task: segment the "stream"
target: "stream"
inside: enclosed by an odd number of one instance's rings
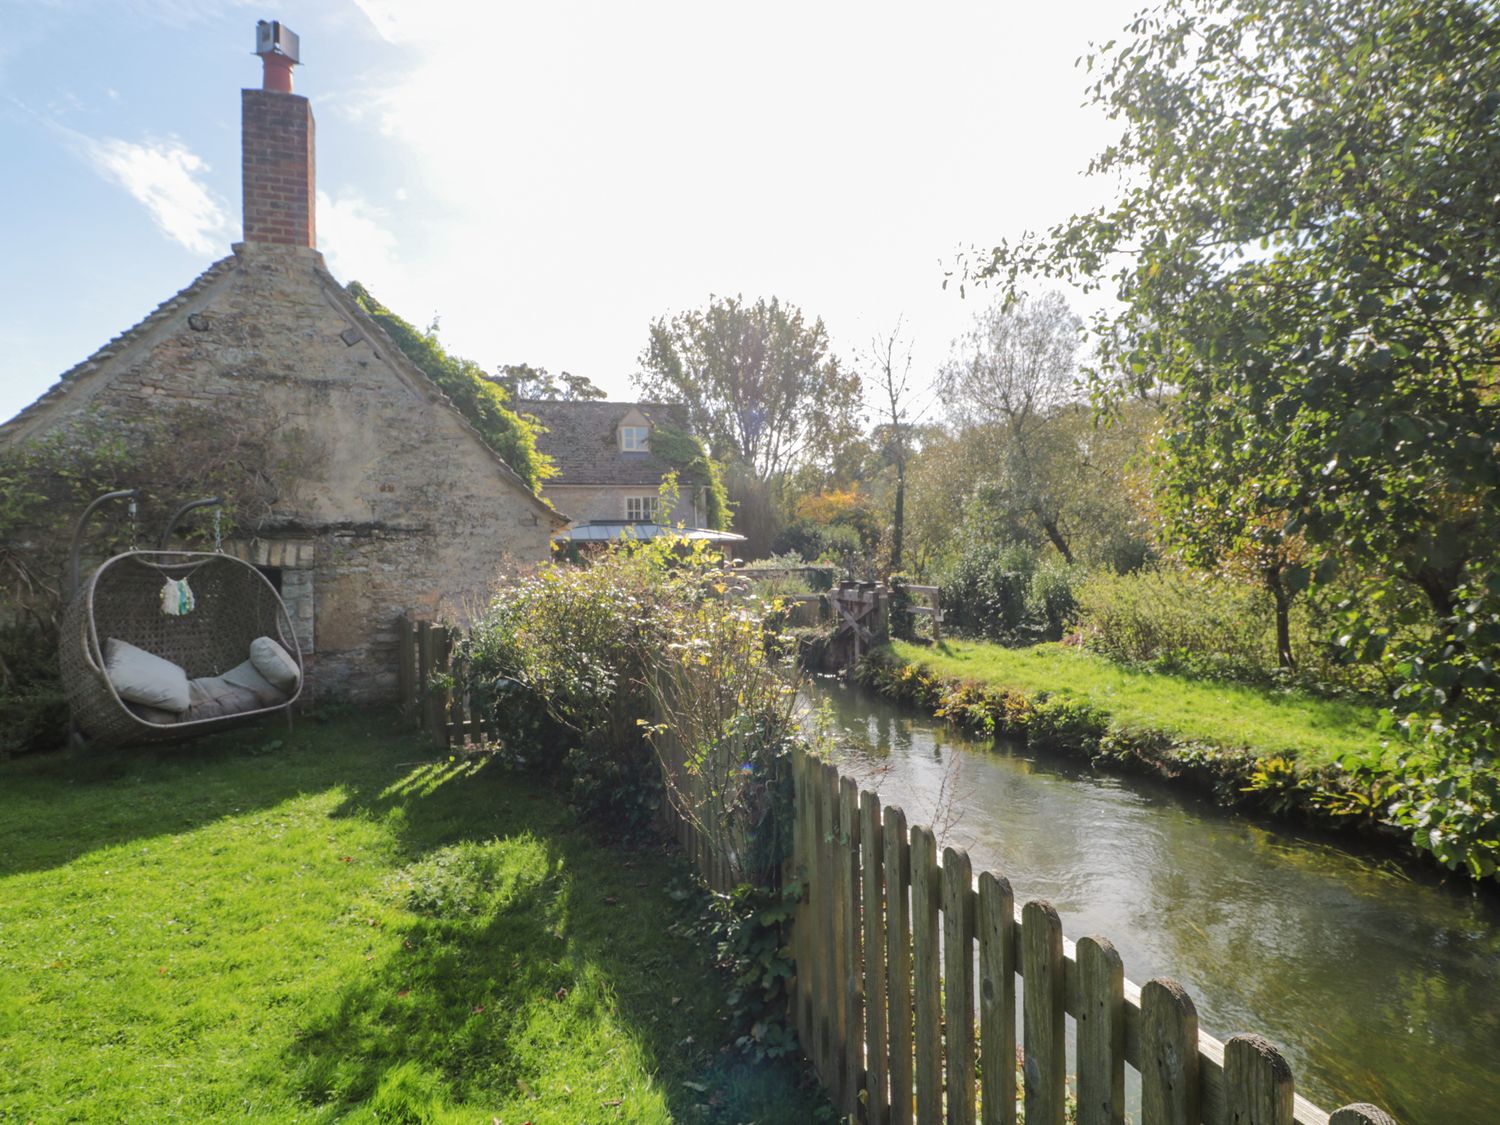
[[[1120,950],[1127,977],[1139,984],[1158,974],[1180,980],[1195,1000],[1202,1029],[1218,1038],[1253,1030],[1277,1043],[1293,1067],[1299,1092],[1328,1110],[1353,1101],[1375,1101],[1406,1125],[1495,1125],[1500,1122],[1500,903],[1329,836],[1260,823],[1154,780],[1096,774],[1084,763],[1029,752],[1019,745],[978,741],[857,687],[819,680],[808,688],[809,699],[824,702],[841,746],[840,769],[906,812],[910,824],[932,824],[941,844],[968,849],[975,866],[1008,876],[1019,902],[1045,898],[1059,910],[1068,937],[1103,934]]]

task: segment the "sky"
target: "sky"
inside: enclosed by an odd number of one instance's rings
[[[519,362],[588,376],[616,398],[626,398],[653,319],[704,306],[712,295],[776,296],[825,321],[836,353],[857,366],[874,339],[901,323],[913,349],[915,382],[925,386],[989,294],[942,285],[962,253],[1048,226],[1110,197],[1110,185],[1082,174],[1117,129],[1085,101],[1087,74],[1074,63],[1094,44],[1114,37],[1138,5],[1130,0],[911,2],[471,2],[452,0],[286,0],[274,7],[228,0],[0,0],[0,156],[6,205],[0,209],[0,338],[6,342],[0,420],[13,416],[77,363],[189,283],[241,237],[239,89],[261,85],[254,23],[277,18],[302,37],[295,92],[310,98],[317,123],[318,244],[340,281],[360,280],[387,306],[422,327],[437,317],[444,346],[489,368]]]

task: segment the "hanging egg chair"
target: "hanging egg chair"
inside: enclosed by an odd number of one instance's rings
[[[301,694],[305,667],[288,611],[271,582],[251,564],[221,552],[165,550],[177,520],[190,509],[218,503],[217,498],[188,503],[171,518],[158,550],[131,550],[109,558],[80,583],[78,561],[83,529],[91,513],[106,500],[129,497],[134,512],[135,489],[101,496],[83,513],[75,537],[70,576],[74,591],[63,618],[58,642],[62,677],[75,728],[91,745],[106,747],[190,738],[248,719],[288,710]]]

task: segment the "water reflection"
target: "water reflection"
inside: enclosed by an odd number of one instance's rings
[[[1035,758],[1017,746],[981,744],[854,688],[819,684],[811,694],[825,701],[854,771],[889,804],[902,805],[912,823],[933,823],[943,843],[968,848],[976,866],[1007,874],[1019,898],[1048,898],[1061,912],[1068,935],[1105,934],[1117,945],[1132,980],[1172,975],[1193,993],[1204,1029],[1219,1037],[1255,1029],[1283,1046],[1302,1092],[1325,1107],[1362,1099],[1380,1103],[1409,1125],[1492,1125],[1500,1120],[1500,908],[1491,896],[1481,899],[1310,834],[1273,830],[1151,782],[1098,776],[1076,763]]]

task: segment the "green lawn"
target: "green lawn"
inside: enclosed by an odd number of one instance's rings
[[[947,641],[931,648],[898,641],[892,647],[901,660],[926,665],[943,678],[974,680],[1031,694],[1040,691],[1083,699],[1108,712],[1121,726],[1141,730],[1158,730],[1190,739],[1250,748],[1265,754],[1291,754],[1306,766],[1323,765],[1348,752],[1368,754],[1390,735],[1376,729],[1382,712],[1375,706],[1153,672],[1132,670],[1076,648],[1051,643],[1018,650],[984,642]]]
[[[663,849],[617,850],[577,824],[557,794],[486,763],[439,760],[388,713],[320,723],[270,726],[176,747],[0,762],[0,1121],[452,1121],[495,1122],[812,1121],[823,1105],[798,1065],[752,1065],[723,1049],[732,1033],[721,1008],[723,988],[691,930],[683,866]]]

